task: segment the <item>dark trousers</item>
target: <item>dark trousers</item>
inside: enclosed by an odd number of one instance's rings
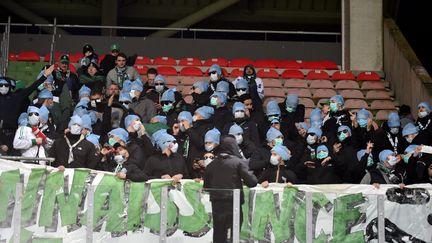
[[[232,241],[233,225],[233,200],[219,200],[217,201],[212,201],[212,205],[213,227],[213,243],[226,243],[228,239],[228,229],[230,229],[230,238]],[[241,228],[243,217],[242,210],[240,206],[240,224],[239,228]]]

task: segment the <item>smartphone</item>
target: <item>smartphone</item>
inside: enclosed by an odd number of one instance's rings
[[[423,153],[432,154],[432,146],[428,146],[424,145],[423,144],[421,152]]]

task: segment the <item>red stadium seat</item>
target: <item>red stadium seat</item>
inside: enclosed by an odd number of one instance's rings
[[[13,53],[9,53],[8,56],[8,60],[11,61],[17,61],[18,56],[17,55]]]
[[[286,70],[281,74],[281,78],[288,79],[304,79],[304,74],[299,70]]]
[[[331,79],[335,81],[340,80],[356,80],[355,75],[350,71],[337,71],[333,73]]]
[[[315,89],[333,89],[334,87],[333,83],[331,81],[327,80],[312,80],[310,83],[310,88]]]
[[[106,57],[106,54],[101,54],[100,56],[99,54],[99,59],[98,60],[99,64],[100,64],[102,60]]]
[[[232,67],[242,67],[242,68],[247,65],[249,64],[253,64],[254,63],[253,60],[246,58],[240,58],[238,59],[234,59],[229,62],[229,66]]]
[[[364,99],[364,97],[363,93],[359,90],[342,90],[341,92],[340,90],[340,95],[341,95],[346,99]]]
[[[40,57],[39,57],[38,53],[31,51],[29,52],[21,52],[18,54],[17,61],[29,61],[38,62],[40,61]]]
[[[373,100],[371,104],[371,109],[376,110],[394,110],[396,109],[394,103],[392,101],[388,100]]]
[[[179,78],[176,76],[167,76],[166,78],[165,76],[166,82],[167,83],[165,84],[170,85],[174,87],[177,87],[179,84]]]
[[[289,69],[302,69],[303,67],[303,61],[299,60],[281,60],[283,61],[279,61],[277,65],[278,68]]]
[[[327,60],[323,61],[322,62],[322,63],[325,67],[325,69],[330,70],[335,70],[339,69],[339,68],[335,62]]]
[[[344,107],[348,109],[362,109],[362,108],[366,109],[368,108],[368,104],[364,100],[360,99],[349,99],[345,101]]]
[[[328,80],[330,79],[328,73],[326,71],[320,70],[312,70],[307,73],[306,79],[311,80]]]
[[[297,89],[293,88],[295,89],[287,89],[287,93],[290,94],[296,94],[301,98],[312,98],[312,95],[309,89],[303,89],[301,88]]]
[[[253,65],[254,65],[255,68],[276,68],[278,63],[278,61],[276,60],[256,60]]]
[[[75,73],[76,73],[76,68],[74,64],[70,63],[69,66],[69,68],[70,72]]]
[[[370,81],[366,81],[362,83],[361,88],[363,90],[384,90],[385,88],[384,83],[382,82]]]
[[[337,94],[336,93],[333,89],[317,89],[313,94],[313,98],[318,98],[316,99],[323,98],[329,98]]]
[[[230,77],[235,77],[233,78],[239,77],[243,77],[243,68],[236,68],[232,69],[232,70],[230,74]]]
[[[59,52],[55,52],[54,57],[55,61],[58,61],[61,55],[63,55],[63,53]],[[50,62],[50,53],[47,53],[44,57],[44,61],[46,62]]]
[[[351,80],[339,80],[341,81],[337,81],[335,88],[340,90],[341,89],[360,89],[358,82]]]
[[[158,57],[154,59],[153,64],[156,65],[162,65],[173,66],[177,65],[177,63],[175,59],[171,57],[166,57],[167,56],[163,57]]]
[[[180,79],[182,84],[186,86],[193,86],[194,83],[198,81],[202,81],[205,79],[190,76],[184,77],[180,76],[179,79]]]
[[[275,78],[275,79],[279,78],[279,75],[275,70],[271,69],[262,69],[257,72],[257,77],[264,78]]]
[[[359,75],[358,73],[357,80],[368,81],[380,81],[381,79],[379,75],[380,74],[378,74],[374,72],[361,72]]]
[[[308,88],[308,85],[306,81],[302,79],[287,79],[284,83],[284,87],[293,88]]]
[[[376,120],[385,121],[389,120],[388,119],[388,115],[392,112],[398,112],[395,110],[380,110],[376,113],[375,118]]]
[[[202,77],[203,75],[203,74],[200,68],[196,67],[186,67],[182,68],[180,72],[180,76],[198,76]]]
[[[286,95],[285,96],[285,91],[283,89],[271,88],[264,88],[264,93],[266,97],[285,97]]]
[[[201,60],[198,58],[190,57],[186,57],[188,58],[184,58],[180,59],[179,64],[179,66],[201,66],[202,64]]]
[[[307,108],[315,108],[315,105],[313,100],[309,98],[299,98],[299,103],[304,105]]]
[[[71,63],[78,63],[79,61],[83,56],[83,54],[81,53],[74,53],[76,54],[71,54],[69,57]]]
[[[387,100],[391,99],[389,92],[382,90],[371,90],[366,93],[366,99],[371,100],[378,100],[382,99],[383,100]]]
[[[304,63],[303,68],[306,69],[326,69],[326,67],[325,63],[324,63],[320,61],[307,61],[305,62]]]
[[[217,64],[222,67],[227,67],[229,62],[228,61],[227,59],[223,58],[212,58],[205,60],[205,61],[203,65],[204,66],[210,66],[214,64]]]
[[[174,67],[166,66],[160,66],[162,67],[157,67],[158,74],[160,74],[166,76],[177,76],[177,72],[175,68]]]
[[[148,70],[148,67],[144,65],[139,65],[135,64],[134,67],[137,71],[138,73],[142,75],[146,75]]]
[[[137,56],[136,60],[135,61],[135,65],[148,65],[152,64],[152,62],[150,58],[148,57],[141,56]]]
[[[263,79],[264,88],[265,87],[271,88],[269,87],[276,88],[282,88],[282,84],[280,80],[278,79]]]

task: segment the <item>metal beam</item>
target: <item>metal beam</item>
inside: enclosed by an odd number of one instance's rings
[[[238,0],[220,0],[216,2],[215,2],[188,16],[171,24],[167,27],[185,28],[195,24],[213,15],[234,4],[240,1]],[[150,36],[155,37],[169,37],[178,32],[176,31],[157,31]]]
[[[50,22],[29,10],[23,7],[19,4],[13,1],[9,0],[2,0],[1,2],[0,0],[0,5],[7,9],[11,12],[28,21],[31,23],[38,24],[50,24]],[[47,27],[42,27],[42,29],[48,33],[52,33],[53,28]],[[68,33],[63,30],[59,29],[58,28],[57,33],[63,35],[67,35]]]
[[[102,2],[101,21],[101,25],[106,25],[115,26],[117,25],[118,7],[118,1],[116,0],[106,0]],[[102,35],[107,36],[116,36],[118,30],[114,29],[103,29],[102,31]]]

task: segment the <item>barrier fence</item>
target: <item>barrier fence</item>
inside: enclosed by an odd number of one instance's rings
[[[282,184],[271,184],[269,188],[256,187],[233,190],[204,189],[202,182],[191,180],[183,180],[173,186],[172,181],[160,179],[142,183],[119,180],[111,173],[83,169],[66,169],[63,173],[52,167],[21,163],[0,159],[0,240],[10,242],[179,242],[212,242],[214,219],[224,217],[232,218],[232,226],[228,232],[232,242],[393,242],[432,242],[432,204],[429,197],[432,190],[431,184],[412,185],[402,190],[396,185],[382,185],[380,190],[368,185],[296,185],[287,188]],[[219,199],[223,194],[233,211],[216,209],[213,213],[211,197],[217,194]]]

